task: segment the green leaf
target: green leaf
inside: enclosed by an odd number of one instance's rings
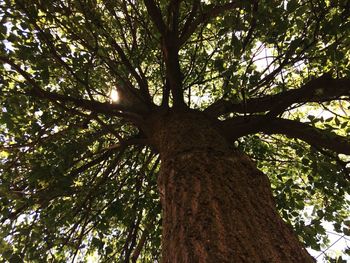
[[[17,254],[12,255],[9,259],[9,263],[23,263],[23,261],[22,257],[21,257]]]
[[[91,243],[92,245],[98,247],[100,249],[102,249],[104,245],[104,242],[97,238],[93,237]]]

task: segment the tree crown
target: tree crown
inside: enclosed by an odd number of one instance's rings
[[[158,258],[160,243],[160,211],[156,183],[160,157],[143,131],[144,119],[159,111],[196,109],[214,120],[226,138],[257,161],[259,168],[269,175],[279,209],[284,219],[292,224],[305,244],[319,250],[324,241],[325,231],[321,221],[333,222],[336,232],[348,233],[349,225],[343,224],[348,215],[349,166],[350,144],[349,140],[350,52],[349,1],[269,1],[259,0],[243,1],[155,0],[133,1],[88,0],[42,1],[0,0],[0,57],[1,65],[0,172],[0,198],[1,240],[0,251],[3,259],[15,260],[21,258],[31,262],[54,260],[65,263],[67,258],[76,260],[99,254],[101,261],[144,258],[147,262]],[[307,205],[312,210],[307,221],[302,213]],[[118,91],[118,100],[113,100],[109,95]]]

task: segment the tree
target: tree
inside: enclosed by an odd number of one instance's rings
[[[349,1],[324,0],[252,1],[147,0],[141,1],[80,0],[40,1],[6,0],[1,2],[0,44],[1,78],[1,175],[0,180],[1,258],[10,262],[84,262],[91,256],[99,257],[99,262],[153,262],[162,258],[162,262],[314,262],[303,246],[320,249],[325,237],[322,221],[332,222],[339,233],[348,233],[349,202],[348,197],[350,143],[349,139],[350,53]],[[309,219],[303,216],[306,207],[312,212]],[[330,118],[321,115],[321,110],[329,112]],[[117,92],[118,98],[111,99],[110,94]]]

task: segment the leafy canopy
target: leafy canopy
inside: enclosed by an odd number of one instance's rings
[[[161,220],[156,181],[160,163],[159,156],[147,143],[137,124],[140,116],[157,107],[177,107],[182,105],[203,111],[221,121],[236,146],[250,155],[270,178],[277,206],[283,218],[292,225],[304,244],[318,250],[327,244],[326,233],[321,221],[332,222],[337,233],[349,235],[349,180],[350,144],[346,138],[349,134],[350,56],[349,1],[326,0],[254,1],[147,0],[143,1],[80,0],[48,1],[0,0],[0,104],[0,173],[0,258],[12,262],[52,262],[83,261],[96,256],[100,262],[136,261],[149,262],[159,259]],[[120,101],[113,102],[109,96],[115,88],[119,93]]]

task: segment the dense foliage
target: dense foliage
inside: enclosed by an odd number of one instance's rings
[[[99,258],[99,262],[153,262],[159,258],[161,210],[157,192],[157,178],[160,162],[157,152],[144,142],[142,135],[133,121],[133,112],[127,112],[130,102],[126,91],[131,91],[140,103],[132,104],[134,112],[142,111],[141,103],[170,106],[177,103],[177,94],[168,88],[170,66],[167,62],[162,42],[174,35],[179,46],[178,56],[184,102],[191,108],[213,112],[222,120],[238,117],[262,116],[266,110],[250,110],[249,104],[252,100],[297,89],[319,79],[343,80],[345,87],[338,94],[334,86],[330,92],[319,91],[303,100],[297,99],[276,115],[283,118],[304,123],[330,137],[350,137],[350,103],[350,2],[345,0],[292,0],[288,1],[266,0],[239,1],[209,0],[156,1],[150,0],[141,1],[81,0],[46,1],[0,0],[0,158],[0,259],[12,262],[84,262],[92,257]],[[289,133],[271,131],[266,128],[236,137],[232,143],[256,160],[259,168],[269,176],[280,213],[285,220],[290,223],[306,246],[322,251],[327,245],[326,232],[321,222],[331,222],[339,235],[349,235],[350,183],[349,150],[337,152],[337,148],[315,143],[319,139],[302,141]],[[232,103],[231,108],[224,110],[210,104],[223,101]],[[120,101],[112,101],[110,95],[113,89],[120,90]],[[165,24],[173,34],[165,34]]]

